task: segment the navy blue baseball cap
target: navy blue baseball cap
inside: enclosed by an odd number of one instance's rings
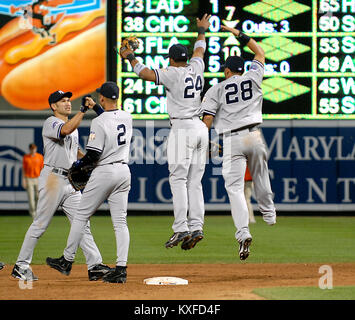
[[[116,83],[111,81],[110,81],[103,83],[101,87],[96,89],[96,92],[100,93],[102,95],[107,98],[114,99],[114,100],[118,99],[119,95],[119,89]]]
[[[64,97],[72,98],[72,92],[64,92],[60,90],[54,91],[56,92],[51,93],[48,99],[49,105],[50,105],[59,101]]]
[[[233,72],[243,73],[244,71],[244,60],[242,57],[238,56],[229,56],[226,61],[224,65],[221,67],[228,68]]]
[[[169,48],[169,54],[164,57],[166,58],[170,58],[176,61],[182,61],[187,60],[188,56],[188,52],[187,48],[183,45],[178,43],[179,44],[175,44]]]

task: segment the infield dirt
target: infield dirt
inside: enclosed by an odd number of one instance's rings
[[[94,282],[88,281],[86,265],[74,265],[70,276],[65,276],[45,265],[33,265],[32,270],[39,280],[32,283],[32,288],[24,289],[17,280],[11,277],[12,265],[6,265],[4,269],[0,271],[0,299],[13,300],[253,300],[264,299],[251,292],[256,288],[294,286],[310,286],[317,287],[321,276],[319,272],[319,267],[327,263],[307,264],[250,264],[246,262],[238,264],[130,264],[127,269],[127,284],[110,284],[99,281]],[[355,285],[355,263],[329,263],[333,271],[333,286]],[[189,285],[163,286],[145,285],[142,280],[157,276],[171,276],[183,278],[189,281]]]

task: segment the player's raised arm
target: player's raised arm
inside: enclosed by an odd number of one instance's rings
[[[239,30],[234,28],[232,28],[225,26],[221,26],[221,29],[224,30],[228,31],[232,33],[241,40],[241,42],[247,45],[249,49],[255,53],[254,60],[256,60],[262,63],[263,65],[265,62],[265,55],[264,50],[260,47],[262,46],[258,45],[256,41],[243,33]]]
[[[209,18],[210,20],[211,15],[205,14],[204,15],[201,20],[198,18],[195,20],[197,21],[198,35],[197,39],[195,43],[194,49],[192,57],[199,57],[203,59],[206,48],[205,33],[208,29],[210,25]]]
[[[217,100],[219,95],[217,89],[218,91],[217,87],[212,87],[210,88],[209,88],[204,97],[201,104],[201,108],[203,111],[203,117],[202,121],[204,122],[208,129],[211,129],[212,125],[214,121],[214,118],[220,106],[220,105]]]
[[[147,81],[151,81],[156,82],[156,76],[154,71],[138,61],[135,56],[133,50],[122,43],[119,54],[124,59],[128,59],[133,69],[133,70],[138,76],[140,78]]]

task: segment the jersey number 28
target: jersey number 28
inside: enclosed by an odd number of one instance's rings
[[[237,93],[238,93],[238,85],[235,83],[230,83],[225,86],[226,94],[226,104],[230,104],[238,102],[239,100]],[[251,99],[253,95],[252,92],[252,81],[250,80],[245,80],[247,81],[243,81],[240,83],[241,93],[241,97],[243,101],[245,101]]]

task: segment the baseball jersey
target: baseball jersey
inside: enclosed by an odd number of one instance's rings
[[[203,59],[199,57],[193,57],[185,67],[176,67],[170,66],[163,69],[154,69],[156,76],[156,84],[165,86],[167,101],[167,111],[170,118],[180,118],[178,119],[190,118],[201,114],[201,94],[204,84],[204,80],[203,73],[205,68]]]
[[[78,136],[78,129],[75,130],[70,134],[63,137],[60,133],[62,127],[65,123],[64,121],[54,116],[52,116],[45,120],[42,132],[44,148],[44,164],[52,167],[61,168],[66,170],[70,168],[73,162],[77,160],[77,155],[79,147]]]
[[[218,134],[221,134],[236,129],[253,124],[258,124],[262,123],[262,105],[263,99],[261,85],[264,72],[264,65],[257,60],[253,60],[250,67],[249,71],[241,76],[235,75],[212,87],[207,91],[202,101],[201,107],[204,113],[215,116],[214,122],[214,126]]]
[[[92,120],[88,142],[86,148],[88,150],[93,150],[101,153],[97,166],[118,162],[128,163],[129,157],[131,137],[132,137],[132,117],[130,113],[116,109],[118,110],[105,111],[99,116]]]

